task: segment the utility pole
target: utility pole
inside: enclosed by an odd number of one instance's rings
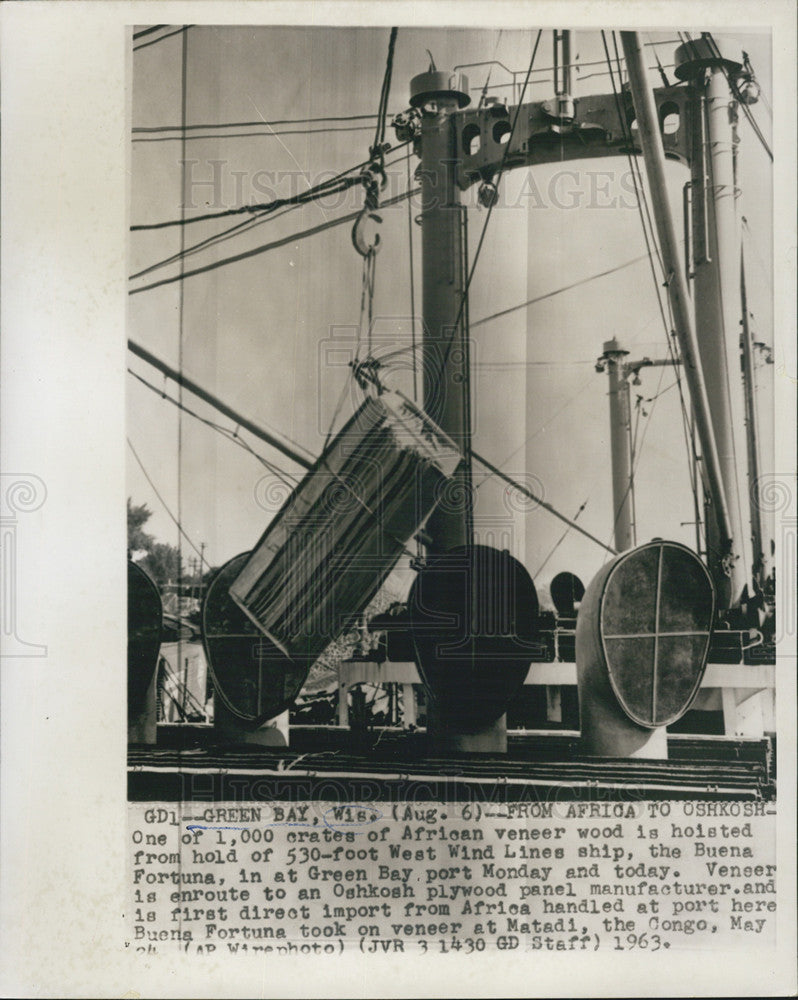
[[[200,554],[198,566],[198,598],[201,603],[203,596],[203,577],[205,562],[204,554],[206,546],[206,544],[203,540],[200,544]]]

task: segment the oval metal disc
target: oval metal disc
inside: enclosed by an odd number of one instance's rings
[[[208,588],[202,610],[203,640],[216,694],[230,711],[240,719],[257,726],[278,715],[294,702],[306,679],[312,662],[291,660],[264,635],[231,598],[228,590],[251,554],[245,552],[228,561],[219,571]]]
[[[158,589],[149,575],[132,561],[128,561],[127,571],[128,633],[127,656],[128,686],[128,711],[131,716],[139,714],[143,710],[145,697],[157,665],[161,641],[162,617],[162,603]]]
[[[507,552],[478,545],[455,548],[444,554],[430,558],[413,583],[408,602],[417,666],[439,714],[465,730],[480,730],[500,717],[524,682],[530,664],[539,646],[535,643],[538,602],[534,585],[524,566]]]
[[[658,540],[633,550],[619,558],[606,579],[600,601],[599,629],[611,686],[622,707],[633,721],[647,728],[663,726],[675,721],[687,710],[699,686],[705,669],[714,613],[714,589],[707,568],[691,550],[677,543]]]

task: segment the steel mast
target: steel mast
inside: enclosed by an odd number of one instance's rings
[[[637,544],[637,529],[635,509],[634,476],[635,457],[632,437],[629,377],[633,376],[634,384],[640,384],[639,373],[642,368],[678,365],[679,359],[652,360],[647,357],[631,362],[625,360],[629,353],[615,337],[603,344],[604,350],[596,365],[596,371],[607,371],[609,383],[610,437],[612,474],[615,548],[619,552],[625,551]]]
[[[704,371],[707,349],[700,349],[687,284],[680,261],[673,220],[666,189],[664,167],[665,158],[653,94],[648,84],[641,42],[636,32],[621,32],[621,36],[650,188],[676,333],[695,415],[695,422],[702,448],[705,478],[712,499],[714,516],[718,531],[718,549],[710,568],[721,606],[729,606],[729,574],[733,574],[731,590],[738,596],[742,586],[740,578],[739,540],[734,533],[739,521],[737,505],[730,509],[729,494],[736,498],[736,481],[727,461],[722,462],[717,443],[720,416],[705,380]],[[719,380],[714,380],[713,389],[720,390]],[[728,430],[723,427],[724,441],[728,441]]]
[[[466,285],[462,211],[455,172],[458,155],[456,134],[451,118],[453,113],[470,103],[467,78],[463,74],[439,71],[432,65],[430,70],[411,79],[411,105],[421,111],[421,212],[423,287],[423,389],[424,409],[440,428],[458,445],[466,459],[457,475],[451,497],[434,512],[427,526],[432,553],[471,543],[472,525],[470,464],[471,430],[468,419],[470,383],[467,336],[464,320],[466,313]]]
[[[706,519],[708,558],[721,609],[737,604],[748,580],[753,561],[748,533],[748,497],[739,482],[735,435],[744,418],[745,409],[739,371],[740,271],[740,236],[736,208],[738,192],[735,170],[737,102],[730,90],[730,80],[743,69],[741,62],[723,56],[712,38],[706,35],[699,39],[689,40],[675,51],[676,77],[688,82],[692,109],[693,141],[691,180],[693,213],[694,281],[694,308],[699,350],[730,523],[726,528],[714,498]],[[724,534],[734,539],[733,551],[728,549]]]
[[[635,543],[633,508],[633,474],[631,450],[631,421],[629,388],[624,367],[624,358],[630,353],[620,345],[618,339],[614,338],[604,343],[604,351],[596,366],[598,370],[605,369],[609,379],[610,435],[615,548],[620,552],[630,549]]]

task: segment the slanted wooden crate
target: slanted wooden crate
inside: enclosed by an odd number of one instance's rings
[[[313,662],[354,617],[362,612],[434,507],[446,482],[452,477],[462,457],[455,445],[413,404],[393,392],[367,398],[294,491],[273,520],[230,587],[230,595],[255,624],[291,659]]]

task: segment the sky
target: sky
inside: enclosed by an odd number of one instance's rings
[[[516,169],[502,177],[500,202],[491,215],[470,290],[474,448],[572,518],[599,539],[613,543],[607,376],[594,370],[605,341],[616,336],[635,358],[666,358],[668,350],[625,157],[612,157]],[[359,186],[343,195],[281,214],[187,258],[189,269],[278,240],[283,246],[178,282],[139,292],[144,285],[179,273],[173,263],[130,281],[128,336],[251,419],[294,442],[312,459],[357,403],[345,363],[354,347],[360,320],[362,268],[346,223],[301,240],[289,237],[363,207]],[[294,194],[368,158],[374,119],[295,123],[299,120],[376,114],[387,54],[389,29],[195,26],[186,32],[186,122],[192,125],[271,124],[189,129],[185,163],[187,217]],[[201,549],[209,565],[218,565],[257,543],[299,467],[186,392],[184,405],[227,431],[226,435],[172,406],[160,393],[177,396],[176,386],[131,354],[128,367],[157,390],[128,375],[128,495],[154,512],[146,528],[160,540],[180,544],[187,564]],[[638,543],[659,535],[694,545],[693,502],[674,369],[659,367],[643,371],[631,398],[641,395],[635,493]],[[416,29],[399,25],[388,112],[407,108],[410,79],[434,60],[438,68],[466,67],[475,104],[487,79],[491,95],[510,97],[510,68],[522,83],[538,30]],[[542,597],[553,574],[570,569],[587,584],[609,553],[541,509],[535,509],[478,470],[476,527],[498,532],[531,573]],[[405,348],[387,381],[412,396],[410,231],[413,243],[416,332],[420,337],[421,249],[417,200],[384,209],[374,291],[374,342],[384,351]],[[746,218],[748,293],[757,339],[772,344],[772,166],[746,121],[740,125],[741,212]],[[129,223],[136,225],[180,217],[182,143],[170,132],[132,132]],[[132,52],[132,129],[180,125],[183,39],[182,33]],[[598,31],[574,33],[575,98],[612,92]],[[129,274],[134,275],[180,250],[181,227],[129,233]],[[551,30],[543,31],[525,102],[553,96]],[[749,55],[766,98],[771,99],[769,35],[733,34]],[[772,371],[759,368],[763,472],[772,468]],[[404,191],[418,161],[403,149],[389,155],[387,198]],[[655,50],[671,80],[676,32],[642,33],[653,67]],[[486,216],[473,187],[464,193],[472,259]],[[243,220],[237,216],[184,226],[188,247]],[[667,164],[668,185],[679,233],[686,166]],[[761,101],[751,108],[766,137],[770,136],[769,104]],[[408,572],[395,578],[398,590],[410,585]],[[233,431],[252,451],[229,440]]]

